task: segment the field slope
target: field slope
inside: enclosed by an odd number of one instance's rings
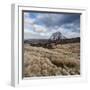
[[[29,77],[33,76],[31,77],[40,76],[49,76],[64,75],[79,75],[80,73],[80,43],[69,43],[65,44],[59,44],[54,47],[56,48],[50,49],[49,49],[41,47],[30,46],[29,44],[24,44],[24,77]]]

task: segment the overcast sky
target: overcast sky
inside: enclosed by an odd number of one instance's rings
[[[80,37],[80,14],[76,14],[64,13],[57,13],[59,14],[55,13],[43,13],[35,12],[37,13],[33,12],[24,12],[24,39],[48,39],[52,34],[53,33],[58,31],[62,33],[65,37],[69,38]]]

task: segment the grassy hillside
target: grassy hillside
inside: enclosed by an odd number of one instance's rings
[[[79,75],[80,73],[80,43],[69,43],[65,44],[59,44],[52,49],[47,49],[47,48],[31,46],[28,44],[24,44],[24,75],[25,77],[36,76],[48,76],[63,75]]]

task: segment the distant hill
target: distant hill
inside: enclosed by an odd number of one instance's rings
[[[62,33],[58,32],[54,32],[56,33],[53,33],[49,39],[32,39],[24,40],[24,43],[30,44],[32,46],[42,47],[47,48],[52,48],[54,44],[55,45],[60,44],[73,43],[80,42],[80,37],[72,38],[69,39],[62,35]]]
[[[66,39],[67,38],[63,35],[62,34],[61,32],[56,32],[52,34],[49,40],[53,41],[58,40]]]

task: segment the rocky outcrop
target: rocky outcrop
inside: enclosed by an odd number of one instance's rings
[[[56,32],[52,34],[49,40],[54,41],[58,41],[59,39],[59,41],[63,39],[67,39],[66,38],[64,35],[63,36],[61,32]]]

